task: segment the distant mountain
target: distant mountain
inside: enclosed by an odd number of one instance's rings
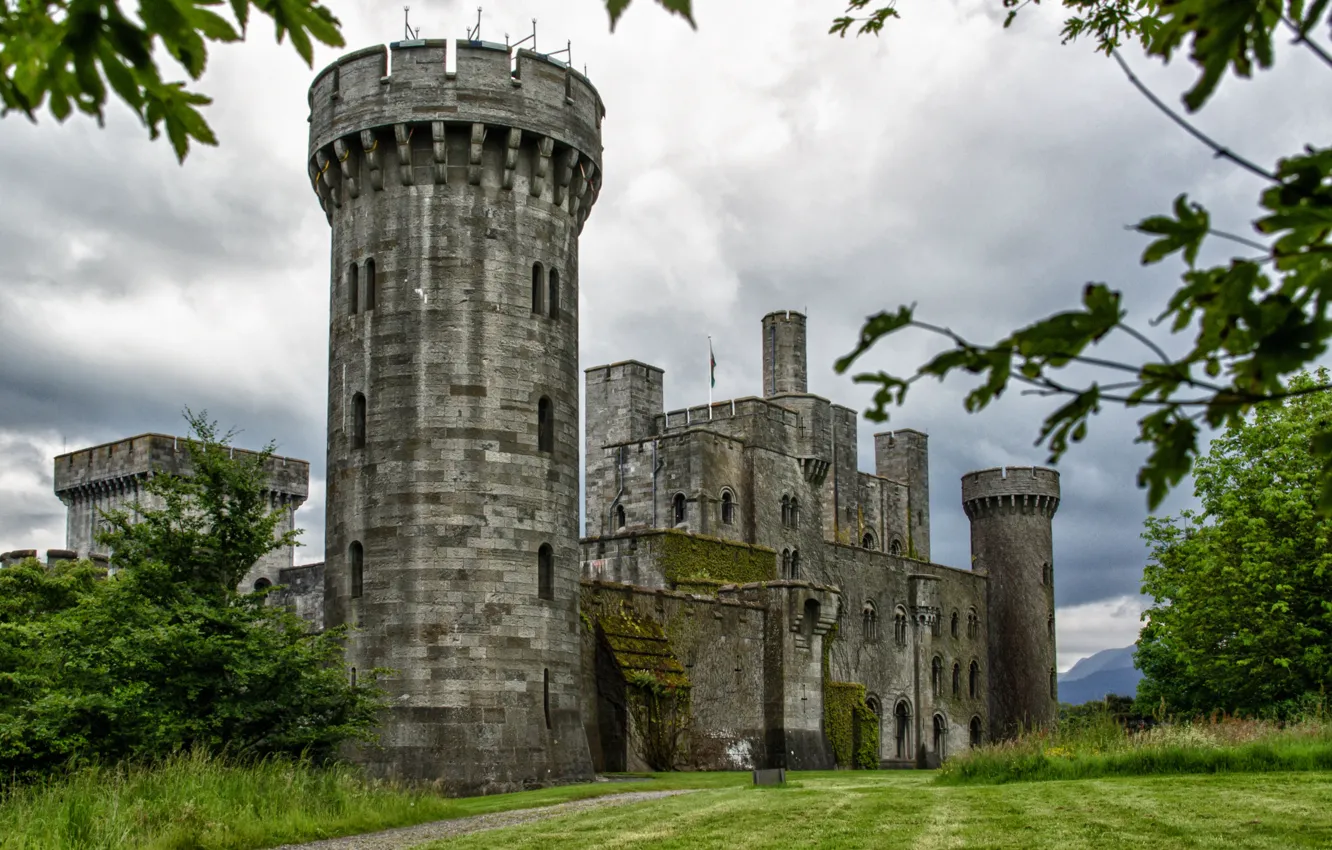
[[[1142,673],[1133,667],[1134,646],[1101,651],[1079,661],[1067,672],[1059,676],[1059,701],[1074,705],[1102,699],[1108,694],[1134,697]]]

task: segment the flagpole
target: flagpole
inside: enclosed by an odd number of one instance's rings
[[[709,365],[709,402],[708,406],[709,414],[709,420],[712,420],[713,386],[713,379],[712,375],[713,371],[712,363],[713,359],[711,338],[708,334],[708,343],[709,355],[708,359]]]

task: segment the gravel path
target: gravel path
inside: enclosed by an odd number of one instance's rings
[[[597,808],[648,801],[691,792],[686,790],[622,793],[541,807],[437,821],[413,826],[295,845],[284,845],[273,850],[403,850],[427,842],[483,831],[518,825]]]

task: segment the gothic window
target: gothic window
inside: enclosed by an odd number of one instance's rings
[[[788,495],[783,495],[781,501],[781,522],[783,526],[789,526],[791,513],[790,510],[790,499]]]
[[[351,449],[363,449],[366,444],[367,403],[364,394],[358,392],[352,396]]]
[[[898,759],[910,759],[910,708],[906,701],[902,700],[897,703],[895,710],[895,754]]]
[[[967,632],[968,638],[974,639],[979,636],[980,628],[979,616],[973,607],[968,613]]]
[[[878,632],[877,613],[874,605],[872,601],[866,601],[862,610],[862,624],[863,642],[868,643],[873,643],[878,641]]]
[[[973,660],[969,666],[969,697],[973,698],[977,698],[979,693],[980,684],[979,680],[980,672],[978,663]]]
[[[363,309],[367,311],[373,310],[376,305],[377,296],[376,289],[376,267],[374,259],[366,259],[364,271],[364,284],[365,292]]]
[[[900,646],[906,645],[907,641],[907,612],[902,606],[898,606],[895,611],[894,622],[894,638],[896,643]]]
[[[782,551],[782,570],[781,575],[783,579],[787,579],[791,578],[791,554],[789,548]]]
[[[961,673],[961,668],[959,663],[955,662],[952,668],[952,693],[953,697],[960,697]]]
[[[350,597],[355,598],[362,597],[363,587],[363,547],[359,541],[355,541],[350,544],[348,551],[348,557],[350,577]]]
[[[347,305],[349,314],[354,315],[359,311],[359,272],[357,264],[354,262],[349,265],[346,282],[346,289]]]
[[[981,720],[978,716],[972,718],[969,725],[970,737],[970,744],[973,748],[981,746],[982,742],[982,727]]]
[[[552,404],[549,398],[543,396],[538,402],[538,449],[542,452],[553,452],[554,444],[554,428]]]
[[[940,760],[946,759],[947,724],[942,715],[936,714],[933,719],[933,750]]]
[[[272,586],[272,581],[265,577],[261,577],[255,581],[253,587],[256,592],[266,589]]]
[[[799,521],[799,507],[798,498],[792,497],[790,501],[790,527],[798,527]]]
[[[730,525],[734,524],[735,505],[733,496],[730,491],[723,491],[721,502],[721,519],[723,524]]]
[[[549,317],[553,319],[558,319],[560,312],[560,276],[558,270],[552,268],[549,272],[548,301],[548,307]]]
[[[890,554],[896,556],[900,556],[902,552],[902,545],[900,540],[895,538],[891,541],[889,550]]]
[[[862,547],[871,550],[875,548],[873,535],[867,531],[863,536],[862,541]]]
[[[941,636],[942,630],[942,617],[936,614],[931,623],[931,632],[932,636],[937,637]]]
[[[955,609],[951,615],[950,632],[952,637],[955,638],[959,637],[959,617],[958,613]]]
[[[684,493],[677,493],[673,499],[673,512],[674,524],[678,525],[684,523],[686,518],[686,499]]]
[[[553,552],[552,547],[548,544],[541,544],[538,553],[538,592],[539,598],[549,600],[554,599]]]
[[[531,312],[539,314],[543,312],[543,304],[544,276],[541,264],[538,262],[533,264],[532,268],[531,287]]]
[[[617,529],[623,529],[626,525],[626,513],[623,505],[617,505],[615,509],[615,524]]]
[[[937,697],[942,695],[942,677],[943,663],[940,657],[936,656],[932,659],[931,666],[931,686],[933,694]]]
[[[791,559],[791,579],[796,580],[800,579],[800,557],[798,549],[793,549]]]

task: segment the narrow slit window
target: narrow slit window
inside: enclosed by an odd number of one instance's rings
[[[538,402],[538,449],[542,452],[553,452],[554,446],[554,429],[552,404],[549,398],[543,396]]]
[[[558,270],[552,268],[549,273],[548,300],[548,311],[550,319],[558,319],[560,314],[560,276]]]
[[[797,581],[800,577],[800,555],[798,549],[792,550],[791,569],[791,578]]]
[[[684,522],[686,517],[686,499],[684,493],[678,493],[674,496],[673,503],[673,513],[674,523],[678,525]]]
[[[782,569],[781,576],[783,579],[787,579],[791,578],[791,554],[789,549],[785,549],[782,554]]]
[[[353,395],[352,404],[351,445],[352,449],[363,449],[366,444],[367,410],[367,405],[365,395],[358,392]]]
[[[937,697],[942,695],[943,691],[943,683],[942,678],[943,672],[943,663],[940,657],[936,656],[932,659],[931,666],[931,687],[933,694]]]
[[[539,549],[538,556],[538,594],[541,599],[554,600],[553,549],[549,544],[542,544]]]
[[[969,666],[969,684],[968,689],[970,698],[975,698],[978,696],[980,684],[979,679],[979,666],[976,661],[972,661]]]
[[[956,697],[960,696],[961,684],[961,671],[960,664],[955,662],[952,669],[952,695]]]
[[[377,290],[376,265],[374,259],[366,259],[364,271],[364,280],[365,292],[363,308],[366,312],[375,309],[377,298]]]
[[[543,302],[544,280],[542,265],[538,262],[533,264],[532,268],[531,289],[531,299],[532,301],[531,312],[539,314],[543,312]]]
[[[349,545],[348,556],[350,579],[350,597],[355,598],[361,598],[363,591],[363,573],[364,569],[362,544],[358,541],[354,541]]]
[[[732,495],[729,491],[724,491],[722,495],[721,508],[721,517],[723,524],[730,525],[734,523],[734,499]]]
[[[550,677],[548,668],[543,670],[543,708],[545,724],[547,730],[552,729],[550,710]]]
[[[359,312],[359,270],[357,264],[353,262],[349,265],[346,282],[346,293],[348,312],[351,316]]]
[[[623,505],[617,505],[615,509],[615,523],[617,529],[622,529],[626,527],[626,512]]]

